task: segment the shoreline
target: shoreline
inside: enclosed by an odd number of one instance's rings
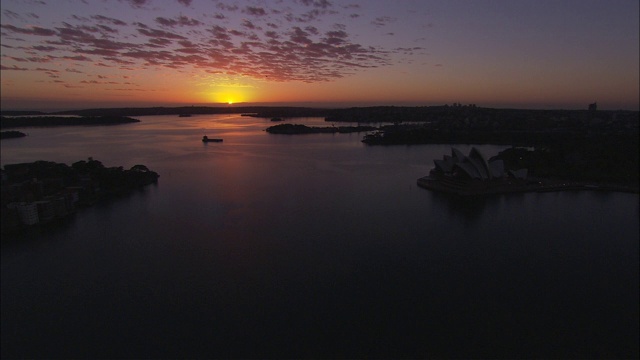
[[[616,184],[601,184],[592,182],[574,181],[568,181],[549,179],[540,179],[535,182],[530,181],[525,183],[508,183],[503,182],[493,183],[473,183],[469,186],[454,186],[446,185],[437,179],[427,176],[417,179],[417,186],[433,191],[461,196],[482,196],[515,193],[542,192],[575,191],[596,191],[613,192],[632,193],[639,194],[640,190],[638,187]]]
[[[29,163],[7,164],[2,167],[2,201],[0,205],[2,212],[1,220],[3,237],[21,233],[35,227],[44,228],[53,223],[69,219],[78,209],[89,207],[99,202],[106,201],[129,195],[135,191],[158,182],[159,174],[142,165],[135,165],[127,171],[122,167],[106,167],[99,161],[89,158],[89,161],[80,160],[69,166],[63,163],[40,161]]]

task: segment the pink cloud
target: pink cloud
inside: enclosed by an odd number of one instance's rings
[[[391,53],[409,54],[418,48],[379,49],[355,42],[345,24],[335,24],[327,29],[320,30],[322,23],[304,24],[337,12],[330,2],[325,0],[296,0],[303,8],[295,14],[291,8],[269,8],[256,5],[240,6],[233,3],[216,2],[215,7],[218,13],[197,18],[182,15],[157,17],[149,24],[143,21],[130,23],[111,17],[101,15],[83,16],[69,16],[69,22],[63,22],[53,30],[40,27],[21,28],[10,25],[1,25],[5,31],[20,34],[47,36],[48,40],[24,49],[22,56],[11,60],[26,59],[37,62],[49,62],[63,60],[92,62],[98,67],[119,67],[124,70],[151,66],[183,70],[189,65],[208,73],[236,74],[279,81],[325,81],[353,74],[357,70],[389,65]],[[146,12],[157,2],[149,0],[125,0],[135,8],[145,7]],[[227,21],[233,12],[241,12],[251,17],[234,25]],[[379,17],[373,21],[380,26],[395,20],[389,17]],[[347,19],[358,6],[348,6]],[[191,1],[177,1],[180,5],[191,6]],[[119,34],[130,34],[115,38]],[[263,32],[262,27],[270,29]]]

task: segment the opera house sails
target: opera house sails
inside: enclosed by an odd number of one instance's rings
[[[523,190],[522,186],[526,185],[527,169],[523,169],[505,172],[504,162],[498,158],[487,161],[480,151],[473,146],[468,155],[464,154],[456,148],[452,148],[451,155],[444,155],[443,159],[434,160],[435,167],[430,172],[429,176],[418,179],[418,185],[433,190],[466,195],[498,193]]]

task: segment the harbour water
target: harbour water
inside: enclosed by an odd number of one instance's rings
[[[448,145],[370,147],[359,142],[364,134],[271,135],[264,131],[271,121],[236,115],[205,115],[182,118],[175,116],[144,116],[139,123],[115,126],[26,128],[27,138],[2,140],[1,165],[42,160],[68,163],[92,157],[107,166],[144,165],[160,174],[159,182],[128,197],[82,210],[63,224],[41,231],[35,230],[2,247],[1,296],[2,357],[124,357],[128,358],[241,357],[610,357],[619,358],[638,357],[639,317],[639,207],[637,194],[592,192],[525,193],[474,199],[458,199],[419,188],[415,180],[428,174],[434,160],[451,151]],[[330,127],[317,117],[286,121]],[[484,145],[478,148],[489,157],[505,147]],[[224,139],[223,143],[202,143],[202,135]],[[465,154],[471,145],[457,146]]]

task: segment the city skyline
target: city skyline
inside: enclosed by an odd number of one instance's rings
[[[182,106],[218,106],[227,104],[296,105],[330,107],[381,105],[437,105],[456,102],[481,106],[544,109],[585,109],[589,103],[597,102],[599,110],[639,109],[639,2],[622,0],[610,1],[345,1],[313,0],[269,1],[158,0],[84,1],[26,1],[4,0],[1,7],[1,104],[3,110],[55,110],[103,107]]]

